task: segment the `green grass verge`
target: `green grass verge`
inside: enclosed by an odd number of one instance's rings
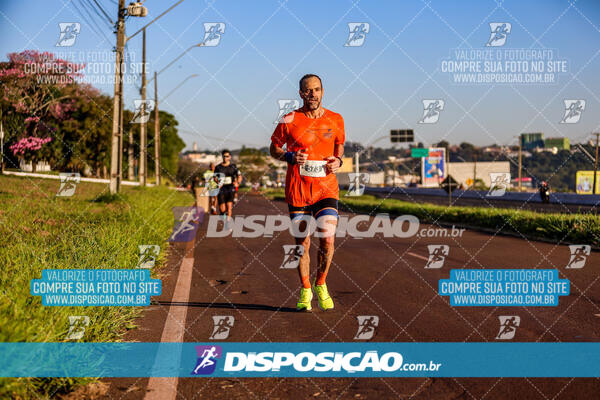
[[[393,199],[383,199],[368,195],[357,197],[344,197],[342,191],[340,199],[340,207],[347,211],[372,214],[385,213],[396,215],[410,214],[417,217],[423,222],[454,223],[520,234],[528,238],[540,238],[561,242],[589,244],[600,248],[600,217],[590,214],[574,214],[538,213],[530,211],[511,209],[476,207],[449,207],[424,203],[414,203]],[[265,195],[275,200],[285,200],[283,190],[272,189],[265,192]]]
[[[165,258],[165,253],[173,222],[172,206],[190,206],[194,201],[189,193],[175,191],[164,187],[152,188],[125,187],[117,197],[108,195],[107,185],[83,182],[78,185],[74,197],[55,197],[60,181],[0,175],[0,342],[64,342],[69,328],[68,315],[85,315],[91,319],[82,341],[91,342],[117,341],[127,330],[135,327],[135,318],[142,311],[142,307],[42,307],[40,298],[29,295],[30,279],[39,279],[43,269],[90,268],[134,268],[138,260],[138,244],[159,244],[162,250],[156,264],[158,269]],[[0,398],[48,398],[72,389],[74,385],[85,383],[91,379],[0,379]]]

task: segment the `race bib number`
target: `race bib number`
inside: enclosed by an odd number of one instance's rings
[[[226,185],[232,184],[232,178],[229,176],[227,176],[223,178],[223,184]]]
[[[326,166],[326,161],[307,160],[305,164],[300,166],[300,175],[304,176],[315,177],[325,177],[326,175],[325,164]]]

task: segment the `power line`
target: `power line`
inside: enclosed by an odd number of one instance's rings
[[[91,9],[94,13],[109,29],[113,29],[113,24],[109,23],[112,21],[109,18],[108,22],[102,14],[101,14],[90,0],[86,0],[88,9]]]
[[[229,139],[224,140],[224,138],[220,137],[215,137],[202,134],[201,134],[197,132],[179,128],[177,128],[177,130],[183,132],[193,134],[195,134],[204,138],[210,139],[222,142],[228,142],[235,143],[243,145],[249,145],[247,144],[261,148],[261,147],[265,147],[265,144],[258,144],[250,142],[245,142]]]
[[[88,19],[84,14],[79,8],[75,2],[75,1],[70,2],[84,22],[86,23],[97,36],[101,36],[102,34],[90,23]]]
[[[114,26],[114,23],[108,14],[99,3],[95,0],[93,0],[94,2],[105,16],[111,25],[112,26]]]
[[[98,30],[108,43],[110,43],[110,41],[104,32],[104,31],[97,23],[93,16],[90,12],[88,8],[89,7],[87,3],[86,3],[82,0],[80,0],[80,4],[81,6],[85,11],[88,15],[92,23]]]

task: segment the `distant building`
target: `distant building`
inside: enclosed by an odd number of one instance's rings
[[[360,173],[367,173],[369,177],[367,182],[362,182],[368,186],[406,186],[412,182],[417,182],[421,179],[418,175],[402,174],[399,171],[391,170],[375,172],[368,172],[360,170]],[[337,177],[339,185],[348,186],[351,180],[348,172],[337,173]],[[354,182],[354,176],[352,180]]]
[[[491,180],[490,173],[510,173],[510,162],[506,161],[494,161],[490,162],[455,162],[449,163],[449,174],[459,183],[466,187],[470,186],[474,182],[478,180],[482,181],[484,185],[489,187],[491,184]]]
[[[563,137],[544,139],[543,133],[523,133],[520,137],[522,150],[537,151],[535,152],[546,151],[556,154],[559,150],[570,150],[570,143],[569,138]]]
[[[560,151],[561,150],[570,150],[570,142],[569,138],[564,137],[560,137],[558,138],[549,138],[544,140],[544,148],[549,149],[553,149],[555,148]]]
[[[211,162],[216,164],[221,163],[222,159],[220,155],[216,155],[199,152],[195,152],[186,152],[180,157],[184,160],[188,160],[200,164],[207,165],[211,163]]]
[[[536,148],[544,148],[545,146],[543,133],[522,133],[520,136],[521,146],[523,150],[532,150]]]

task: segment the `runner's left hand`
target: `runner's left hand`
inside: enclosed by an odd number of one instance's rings
[[[327,163],[326,166],[327,173],[335,173],[340,167],[340,163],[339,159],[333,156],[331,156],[326,158]]]

